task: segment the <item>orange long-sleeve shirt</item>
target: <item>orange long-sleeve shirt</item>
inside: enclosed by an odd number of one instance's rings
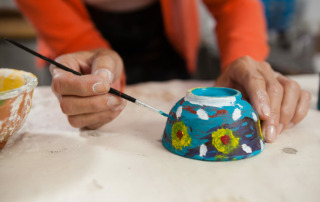
[[[104,47],[110,47],[110,44],[102,36],[93,24],[82,0],[60,0],[50,1],[28,0],[16,0],[17,5],[27,18],[31,22],[35,28],[39,37],[38,44],[38,50],[49,57],[54,58],[62,54],[83,50],[87,50]],[[259,61],[263,60],[267,57],[268,51],[266,28],[262,7],[259,0],[203,0],[204,3],[215,18],[217,22],[216,29],[223,71],[232,61],[242,56],[248,55]],[[197,0],[160,0],[161,3],[166,33],[170,41],[174,46],[184,57],[190,72],[195,71],[200,38],[199,29],[199,21],[197,5]]]

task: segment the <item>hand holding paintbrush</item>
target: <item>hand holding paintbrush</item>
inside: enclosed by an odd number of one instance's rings
[[[64,61],[62,56],[56,61],[49,59],[30,49],[14,41],[7,39],[3,39],[6,41],[52,64],[59,69],[52,71],[53,77],[53,82],[56,82],[54,89],[57,94],[63,95],[59,101],[61,102],[62,110],[68,115],[69,121],[74,127],[83,127],[96,128],[110,121],[117,116],[124,107],[119,100],[112,96],[104,94],[108,92],[129,101],[147,108],[164,116],[169,117],[169,115],[138,100],[113,88],[109,88],[110,86],[104,82],[96,75],[89,74],[91,71],[91,66],[95,68],[94,72],[111,81],[113,76],[110,70],[101,67],[107,66],[112,68],[116,68],[117,62],[110,60],[110,56],[102,57],[113,53],[106,53],[111,50],[101,49],[101,52],[94,52],[90,55],[81,52],[64,56],[69,58],[68,62]],[[77,71],[68,67],[72,65],[88,75],[83,75]],[[69,65],[66,65],[61,64],[62,62]],[[119,78],[120,74],[115,76]],[[73,57],[71,61],[69,57]]]

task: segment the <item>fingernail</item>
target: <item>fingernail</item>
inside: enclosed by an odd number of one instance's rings
[[[280,134],[282,132],[283,128],[283,124],[281,124],[283,123],[279,124],[278,129],[278,134]]]
[[[58,94],[57,97],[59,101],[62,99],[62,95],[60,94]]]
[[[261,111],[265,116],[271,117],[270,116],[270,110],[269,106],[264,104],[263,106],[262,104]]]
[[[120,111],[124,109],[125,105],[126,104],[122,104],[112,109],[112,111]]]
[[[112,73],[107,69],[98,69],[95,73],[95,75],[99,76],[109,83],[109,84],[113,83],[113,79],[114,77]]]
[[[293,128],[294,127],[294,123],[292,122],[290,122],[288,126],[288,128]]]
[[[108,92],[108,88],[106,84],[103,82],[100,82],[93,84],[92,88],[95,93],[99,94],[106,93]]]
[[[270,126],[267,128],[266,139],[269,140],[271,142],[273,142],[275,140],[276,136],[276,130],[274,126]]]
[[[57,68],[55,66],[51,71],[51,75],[54,77],[58,76],[59,74],[59,72]]]
[[[49,72],[50,70],[51,75],[54,75],[55,71],[55,67],[52,65],[50,65]]]
[[[115,106],[120,104],[122,102],[120,101],[116,98],[117,97],[111,96],[108,98],[107,105],[110,106]]]

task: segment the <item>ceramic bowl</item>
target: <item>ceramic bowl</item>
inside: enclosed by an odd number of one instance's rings
[[[37,78],[33,74],[23,71],[12,69],[0,68],[0,149],[4,147],[9,137],[19,130],[25,121],[28,114],[31,108],[32,98],[34,88],[36,87],[38,83]]]
[[[265,142],[261,132],[260,121],[257,113],[248,102],[243,99],[241,93],[236,90],[228,88],[208,87],[203,88],[195,88],[187,91],[186,96],[177,102],[170,112],[171,117],[167,119],[167,121],[163,135],[162,142],[165,148],[174,153],[181,156],[194,159],[210,161],[226,161],[243,159],[258,154],[263,150]]]

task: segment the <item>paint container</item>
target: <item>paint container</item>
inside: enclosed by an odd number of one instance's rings
[[[0,68],[0,149],[4,147],[9,137],[19,130],[25,121],[29,112],[31,108],[32,98],[34,88],[36,87],[38,83],[37,78],[33,74],[23,71],[12,69]]]
[[[203,88],[195,88],[187,91],[186,96],[177,102],[170,112],[172,118],[168,118],[163,135],[162,142],[165,148],[178,155],[189,158],[208,161],[227,161],[243,159],[259,154],[263,150],[265,142],[261,132],[260,121],[257,113],[247,101],[243,100],[240,92],[236,90],[228,88],[208,87]]]

